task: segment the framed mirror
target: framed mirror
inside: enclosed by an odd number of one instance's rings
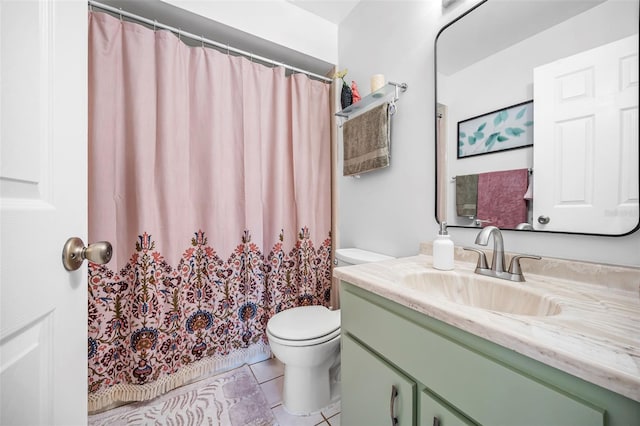
[[[521,0],[515,1],[485,0],[442,29],[435,40],[436,108],[436,219],[455,227],[483,227],[491,224],[502,229],[618,236],[632,233],[640,227],[639,191],[640,185],[640,141],[638,133],[638,50],[639,0]]]

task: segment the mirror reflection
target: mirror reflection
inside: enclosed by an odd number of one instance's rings
[[[637,0],[491,1],[484,2],[442,30],[436,40],[437,164],[437,219],[452,226],[481,227],[491,225],[509,229],[612,235],[622,235],[632,232],[640,223],[639,199],[638,74],[638,36],[639,8]]]

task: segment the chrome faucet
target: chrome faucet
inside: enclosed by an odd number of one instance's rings
[[[500,229],[494,226],[487,226],[480,231],[476,238],[475,243],[483,246],[487,246],[490,237],[493,236],[494,243],[493,250],[493,254],[491,266],[491,270],[497,273],[503,273],[505,262],[503,237]]]
[[[475,271],[477,274],[499,278],[519,282],[524,282],[525,280],[520,264],[520,258],[542,259],[538,256],[526,255],[517,255],[512,257],[508,270],[503,269],[506,263],[504,252],[504,244],[502,234],[499,228],[492,226],[487,226],[480,231],[476,238],[475,243],[482,246],[487,246],[490,238],[492,235],[494,243],[492,260],[490,269],[487,265],[486,255],[483,251],[472,248],[463,248],[466,250],[477,252],[479,256]]]

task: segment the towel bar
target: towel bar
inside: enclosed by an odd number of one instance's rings
[[[526,169],[528,170],[529,174],[532,174],[533,173],[533,169],[531,168]],[[454,177],[451,177],[451,182],[455,182],[456,180],[456,176],[452,176]]]

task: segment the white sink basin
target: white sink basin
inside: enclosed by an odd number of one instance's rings
[[[513,283],[506,281],[502,283],[497,279],[476,275],[461,274],[454,272],[442,272],[434,270],[409,273],[400,280],[400,285],[423,293],[430,298],[438,300],[444,300],[467,306],[503,313],[527,316],[550,316],[559,314],[561,310],[560,305],[526,288],[527,283]]]

